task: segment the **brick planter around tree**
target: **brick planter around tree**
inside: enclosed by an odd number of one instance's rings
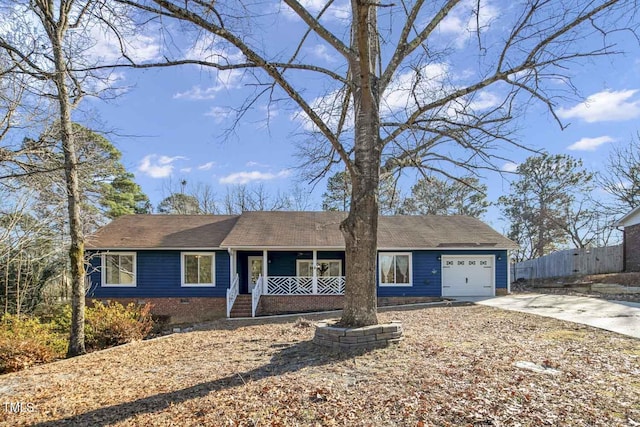
[[[348,328],[337,326],[334,323],[322,322],[317,323],[313,342],[318,345],[330,348],[343,350],[354,349],[386,347],[390,344],[396,344],[402,340],[403,330],[401,321],[392,321],[391,323],[374,325],[356,328]]]

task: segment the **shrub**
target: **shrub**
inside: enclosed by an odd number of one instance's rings
[[[48,313],[49,322],[45,323],[35,317],[21,317],[8,314],[0,318],[0,374],[17,371],[36,364],[46,363],[65,357],[68,344],[68,336],[71,323],[71,307],[67,305]],[[88,350],[97,350],[145,338],[153,328],[153,321],[150,313],[151,305],[138,306],[132,303],[126,306],[116,302],[105,304],[95,301],[93,306],[85,309],[85,345]]]
[[[152,306],[148,303],[142,306],[131,303],[125,306],[117,302],[111,302],[107,304],[97,301],[93,301],[93,307],[87,308],[86,313],[85,342],[87,349],[100,349],[143,339],[150,333],[153,327],[153,321],[150,312]]]
[[[57,333],[51,324],[42,323],[36,318],[23,317],[7,314],[2,317],[0,325],[0,373],[14,372],[28,367],[35,364],[46,363],[64,357],[67,349],[67,341],[65,336]]]

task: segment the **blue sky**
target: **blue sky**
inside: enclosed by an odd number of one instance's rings
[[[115,84],[123,89],[120,96],[107,102],[93,99],[85,102],[81,110],[96,113],[103,128],[114,131],[109,138],[123,152],[123,162],[156,206],[167,193],[163,189],[169,179],[175,183],[185,178],[189,184],[209,183],[221,199],[231,184],[264,184],[269,191],[288,190],[297,178],[294,143],[300,140],[304,125],[296,115],[297,108],[280,103],[270,107],[262,100],[240,121],[231,134],[225,133],[234,121],[234,111],[256,87],[248,86],[250,80],[240,71],[219,73],[196,66],[183,66],[178,68],[144,70],[117,70],[112,75]],[[618,34],[613,40],[624,54],[594,59],[577,63],[567,70],[586,102],[574,96],[556,100],[558,115],[567,127],[562,131],[543,105],[532,103],[517,123],[518,143],[553,153],[569,154],[583,160],[586,167],[593,170],[601,170],[610,151],[614,146],[628,144],[640,128],[640,48],[637,41],[625,34]],[[438,72],[461,75],[470,70],[472,61],[464,53],[473,41],[468,30],[474,23],[462,8],[441,25],[435,36],[448,41],[452,53],[446,62],[438,63]],[[291,48],[290,43],[305,27],[290,12],[274,13],[261,32],[255,29],[255,34],[271,47]],[[340,67],[336,53],[312,37],[303,47],[303,55],[328,67]],[[164,50],[155,32],[150,31],[132,49],[141,60],[153,60]],[[487,33],[505,31],[499,25],[503,12],[498,1],[483,2],[483,16]],[[482,172],[483,178],[489,188],[488,198],[492,202],[509,189],[509,176],[491,172]],[[511,146],[502,146],[499,153],[511,161],[500,161],[499,167],[510,172],[531,153]],[[348,14],[345,2],[337,2],[325,23],[335,29]],[[310,78],[306,85],[305,97],[312,99],[327,89],[319,79]],[[206,37],[186,38],[188,47],[202,55],[208,45]],[[485,219],[500,231],[504,229],[497,208],[492,208]],[[314,208],[319,209],[321,196],[325,188],[322,181],[311,194]],[[111,54],[109,40],[99,40],[97,47],[107,57]],[[307,0],[308,6],[313,9],[324,4],[318,0]],[[408,175],[403,180],[406,192],[414,176]],[[495,92],[488,92],[486,102],[491,102]],[[557,81],[558,90],[563,90],[564,81]],[[232,57],[238,53],[228,49],[225,53]],[[312,189],[306,182],[300,182],[303,188]]]

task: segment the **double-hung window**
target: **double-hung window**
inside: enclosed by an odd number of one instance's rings
[[[215,255],[212,253],[182,253],[182,286],[215,286]]]
[[[102,286],[111,286],[136,287],[136,254],[123,252],[115,253],[109,253],[102,254]]]
[[[411,253],[380,253],[378,261],[379,275],[380,286],[412,286],[412,262]]]

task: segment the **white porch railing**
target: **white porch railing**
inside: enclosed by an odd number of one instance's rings
[[[236,274],[232,281],[229,289],[227,289],[226,301],[227,305],[227,318],[229,318],[234,303],[239,293],[239,276]]]
[[[314,288],[313,277],[291,276],[268,276],[267,281],[267,288],[265,294],[272,295],[312,295],[316,294],[329,295],[339,295],[344,293],[344,285],[345,281],[343,276],[327,277],[316,277],[317,284]]]
[[[324,295],[340,295],[344,294],[345,282],[344,276],[336,276],[332,277],[317,277],[317,293]]]
[[[252,317],[255,317],[261,295],[263,294],[264,282],[263,277],[260,275],[252,291]]]

